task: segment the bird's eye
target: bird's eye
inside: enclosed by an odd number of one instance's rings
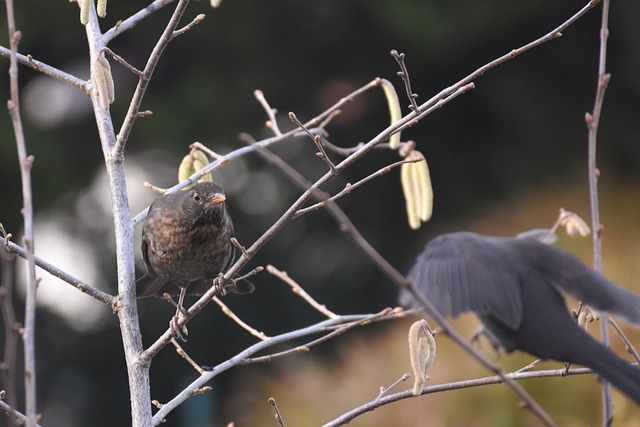
[[[200,203],[202,201],[202,197],[196,192],[193,193],[193,198],[196,203]]]

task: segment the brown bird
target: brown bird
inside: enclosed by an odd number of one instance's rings
[[[201,182],[188,189],[160,196],[152,203],[142,229],[142,255],[148,272],[136,282],[138,297],[161,296],[165,293],[172,295],[180,295],[178,305],[181,306],[185,295],[202,295],[213,286],[214,279],[229,268],[235,260],[235,247],[231,241],[233,234],[233,225],[225,205],[226,198],[223,189],[219,184],[211,182]],[[248,281],[243,279],[230,284],[228,290],[242,294],[253,292],[254,286]]]

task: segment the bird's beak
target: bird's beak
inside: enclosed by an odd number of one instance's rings
[[[216,193],[212,199],[210,201],[211,204],[218,204],[223,203],[226,199],[225,195],[221,193]]]

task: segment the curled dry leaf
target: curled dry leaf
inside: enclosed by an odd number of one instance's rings
[[[422,393],[426,379],[426,371],[434,361],[436,353],[436,345],[435,340],[428,326],[426,320],[422,319],[414,322],[410,328],[408,337],[410,356],[410,361],[414,377],[413,395],[417,396]]]
[[[566,233],[570,236],[574,236],[578,234],[583,237],[585,237],[590,234],[591,230],[585,221],[578,215],[570,211],[562,210],[560,216],[561,216],[561,220],[560,224],[565,227]]]

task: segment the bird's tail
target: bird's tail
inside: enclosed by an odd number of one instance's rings
[[[599,342],[593,341],[581,354],[578,358],[583,359],[575,362],[589,367],[598,374],[605,379],[639,405],[640,405],[640,366],[632,364],[623,359],[612,352]]]
[[[161,296],[160,290],[162,289],[165,284],[166,280],[160,276],[151,276],[148,274],[146,274],[136,281],[136,293],[138,298],[144,298],[156,295]]]

